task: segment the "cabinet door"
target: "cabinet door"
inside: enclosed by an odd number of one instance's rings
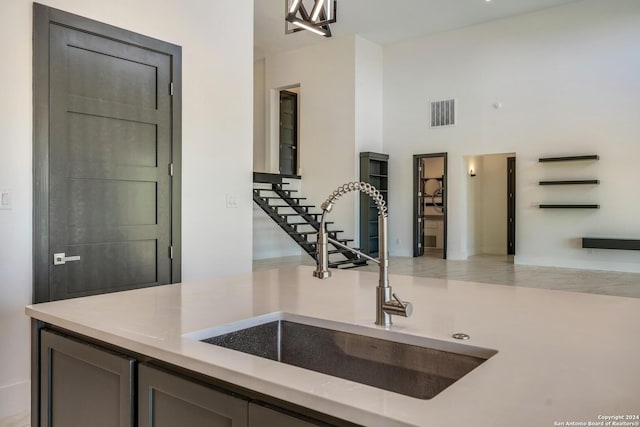
[[[139,427],[174,427],[178,426],[201,427],[247,427],[247,401],[217,391],[177,375],[168,373],[145,365],[140,365],[138,380],[139,400]]]
[[[327,426],[327,424],[316,423],[312,423],[293,416],[251,403],[249,406],[249,427],[308,427]]]
[[[133,414],[133,377],[135,360],[108,351],[43,329],[41,333],[41,419],[39,425],[36,421],[34,425],[61,427],[126,427],[134,425]]]

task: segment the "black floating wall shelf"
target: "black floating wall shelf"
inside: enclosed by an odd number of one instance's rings
[[[539,185],[595,185],[600,184],[600,180],[558,180],[556,181],[541,181],[540,180]]]
[[[582,248],[606,249],[623,250],[640,250],[640,240],[636,239],[624,239],[602,238],[582,238]]]
[[[582,156],[573,156],[555,157],[539,158],[539,162],[543,163],[544,162],[557,162],[574,161],[595,160],[599,160],[599,155],[584,155]]]
[[[601,205],[595,204],[540,204],[538,208],[545,209],[599,209]]]

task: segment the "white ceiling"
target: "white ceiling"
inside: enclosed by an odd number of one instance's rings
[[[334,37],[349,34],[357,34],[372,41],[383,45],[439,32],[446,31],[556,6],[581,0],[484,0],[338,0],[337,9],[337,23],[330,25]],[[255,26],[255,58],[259,59],[269,54],[297,48],[316,43],[327,42],[326,38],[306,31],[285,35],[284,30],[285,0],[254,0]],[[313,0],[303,0],[306,4],[313,5]]]

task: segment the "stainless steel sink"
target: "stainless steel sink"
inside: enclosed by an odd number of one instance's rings
[[[217,328],[190,335],[195,339],[219,346],[368,385],[420,399],[432,398],[490,358],[496,351],[472,346],[412,336],[383,330],[309,318],[285,313],[274,313]]]

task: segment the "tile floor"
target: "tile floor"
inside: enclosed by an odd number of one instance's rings
[[[0,419],[0,427],[30,427],[30,415],[27,411],[16,415]]]
[[[438,278],[496,284],[550,289],[629,297],[640,298],[640,273],[626,273],[592,270],[514,265],[512,256],[505,256],[480,255],[472,257],[465,261],[455,261],[426,257],[390,257],[389,273],[423,277]],[[314,265],[313,259],[306,255],[253,261],[253,271],[301,265]],[[359,269],[369,271],[377,271],[377,265],[371,264]]]

